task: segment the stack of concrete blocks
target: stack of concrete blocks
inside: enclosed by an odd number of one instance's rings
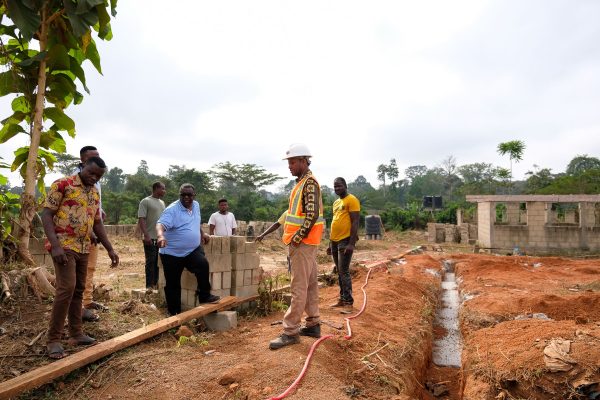
[[[232,296],[245,297],[256,295],[258,292],[258,288],[262,271],[260,268],[260,259],[257,250],[257,243],[253,242],[246,242],[244,236],[231,236],[230,247],[232,260],[231,265],[231,288],[230,293]]]
[[[135,234],[137,225],[133,224],[126,225],[104,225],[106,233],[111,236],[131,236]]]
[[[246,236],[248,225],[249,224],[245,221],[242,221],[236,220],[237,227],[236,230],[236,235],[242,236]]]
[[[460,231],[456,225],[450,224],[444,224],[445,238],[445,242],[448,243],[456,243],[460,242]]]
[[[245,297],[257,294],[261,271],[260,266],[260,260],[257,250],[257,245],[253,242],[247,243],[244,236],[233,236],[229,237],[211,236],[209,243],[203,246],[205,254],[210,266],[209,270],[211,285],[211,293],[222,297],[231,296]],[[181,304],[184,311],[198,306],[198,300],[196,295],[197,285],[196,276],[184,269],[181,279]],[[165,282],[162,264],[159,262],[159,290],[164,299],[164,288]]]

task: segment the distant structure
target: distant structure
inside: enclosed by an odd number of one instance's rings
[[[381,240],[383,233],[383,224],[380,215],[367,215],[365,218],[365,240]]]
[[[466,201],[477,203],[477,242],[480,247],[486,249],[513,249],[519,252],[541,254],[559,254],[579,252],[600,252],[600,195],[467,195]]]

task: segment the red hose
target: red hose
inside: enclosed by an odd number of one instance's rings
[[[325,335],[313,343],[309,352],[303,368],[300,374],[292,384],[284,392],[277,396],[270,398],[270,400],[280,400],[286,397],[295,387],[302,379],[306,372],[314,351],[319,344],[325,340],[329,339],[333,337],[333,335]]]
[[[343,337],[347,340],[348,340],[352,338],[352,332],[350,324],[350,320],[356,318],[363,313],[366,307],[367,303],[367,294],[365,289],[363,289],[367,286],[369,278],[370,275],[373,270],[373,268],[369,268],[365,281],[365,282],[361,288],[362,291],[364,295],[363,305],[359,312],[356,314],[352,316],[344,318],[346,322],[346,323],[348,334]]]

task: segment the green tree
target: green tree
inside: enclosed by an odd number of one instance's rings
[[[539,193],[540,190],[552,184],[556,176],[551,173],[551,169],[545,168],[540,169],[537,165],[533,164],[534,170],[526,172],[527,177],[525,189],[526,193],[530,194],[534,194]]]
[[[409,166],[409,167],[405,169],[405,174],[406,178],[410,180],[412,182],[414,178],[425,175],[426,174],[428,169],[426,166],[422,165],[417,165],[413,166]]]
[[[54,169],[61,173],[61,174],[66,176],[68,175],[72,175],[77,168],[80,163],[80,158],[66,153],[55,153],[57,152],[51,154],[56,158],[56,162],[54,164]]]
[[[497,181],[497,169],[492,164],[480,162],[480,163],[465,164],[457,168],[457,172],[462,177],[463,183],[460,189],[461,194],[465,195],[470,194],[494,194]]]
[[[123,170],[117,167],[112,167],[102,178],[102,185],[105,191],[109,191],[115,193],[122,192],[125,186],[126,177],[123,172]]]
[[[523,153],[525,149],[525,145],[523,141],[517,140],[509,141],[498,144],[497,149],[498,153],[503,156],[507,154],[509,155],[510,163],[509,190],[510,194],[510,188],[513,176],[513,170],[512,163],[513,161],[518,162],[522,160]]]
[[[600,169],[600,158],[592,157],[585,154],[583,155],[579,155],[572,159],[569,163],[566,170],[566,175],[578,175],[584,172],[595,169]]]
[[[75,122],[63,112],[71,104],[81,104],[83,96],[78,89],[78,83],[89,94],[82,64],[87,59],[101,73],[100,59],[92,33],[94,29],[100,39],[110,40],[112,36],[108,8],[115,17],[116,0],[111,0],[110,6],[105,0],[5,0],[0,6],[0,64],[4,66],[4,71],[0,73],[0,96],[15,94],[11,104],[13,113],[3,121],[0,133],[0,144],[16,136],[29,135],[29,145],[16,150],[11,170],[19,170],[25,182],[25,187],[20,200],[20,212],[18,224],[17,243],[19,256],[28,264],[35,265],[28,248],[31,223],[37,208],[35,195],[36,183],[40,192],[44,191],[44,178],[47,168],[52,168],[56,159],[50,151],[61,153],[66,151],[65,142],[60,133],[75,136]]]

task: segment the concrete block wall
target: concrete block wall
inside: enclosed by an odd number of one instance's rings
[[[257,250],[257,244],[254,242],[246,242],[244,237],[233,237],[230,245],[232,257],[231,270],[231,284],[230,293],[232,296],[243,297],[251,296],[258,293],[258,287],[262,272],[260,268],[260,259]]]
[[[210,293],[223,297],[232,295],[242,297],[257,294],[259,280],[261,276],[260,261],[255,242],[246,242],[245,236],[233,236],[229,237],[211,236],[209,243],[203,247],[209,264],[210,279],[212,289]],[[181,295],[182,309],[186,310],[196,307],[198,303],[196,295],[197,283],[196,276],[184,269],[181,279]],[[159,261],[159,290],[164,299],[164,289],[165,284],[163,266]]]
[[[106,231],[108,235],[113,236],[121,236],[134,235],[136,232],[137,225],[133,224],[130,224],[126,225],[104,225]]]
[[[521,250],[530,253],[568,253],[576,251],[600,251],[600,227],[597,223],[596,213],[597,203],[581,201],[577,210],[569,209],[559,219],[557,211],[552,210],[552,202],[546,201],[526,201],[526,215],[519,208],[519,202],[506,202],[508,213],[509,224],[494,224],[495,216],[490,210],[495,210],[494,201],[484,201],[478,203],[479,218],[478,225],[479,242],[481,247],[488,247],[496,249],[509,250],[517,247]],[[526,226],[516,222],[515,215],[519,215],[521,222],[526,216]],[[513,210],[519,210],[518,214]],[[488,214],[488,218],[483,217]]]

